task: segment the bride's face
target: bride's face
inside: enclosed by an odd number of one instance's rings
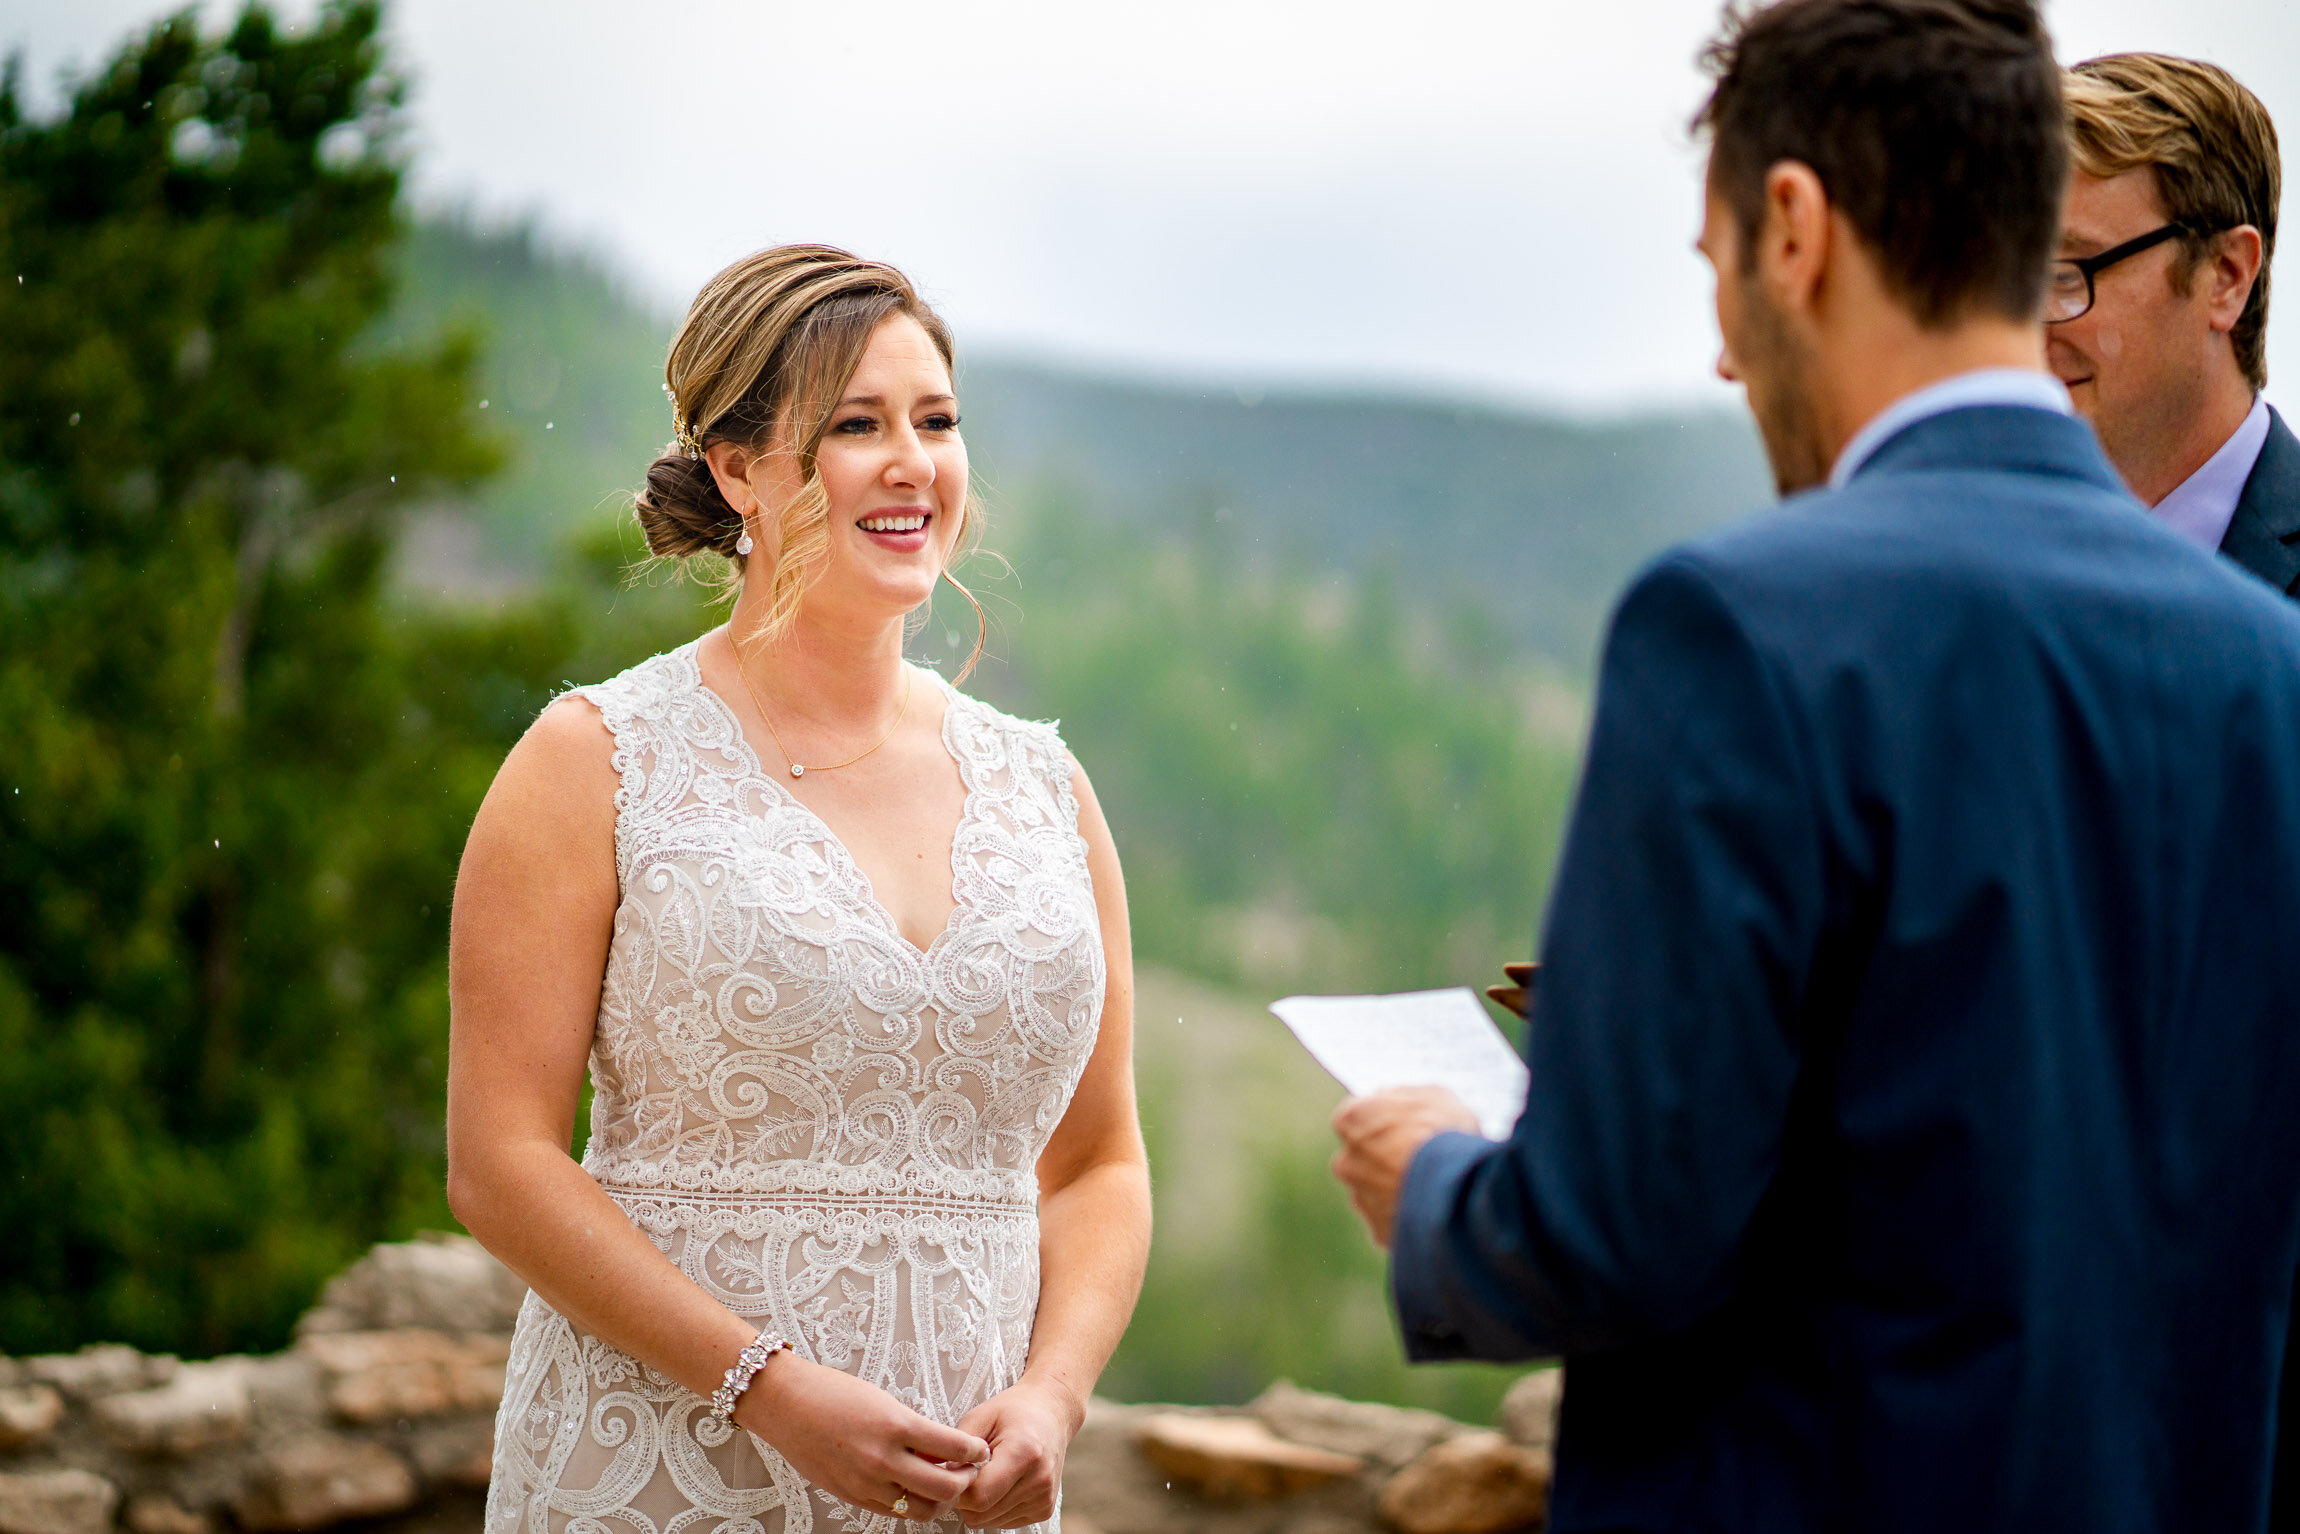
[[[817,468],[829,505],[829,543],[822,572],[804,599],[809,609],[867,619],[908,612],[929,599],[959,535],[969,471],[951,376],[929,334],[910,316],[897,314],[879,324],[830,419],[817,451]],[[756,461],[752,479],[771,530],[776,509],[799,488],[790,455],[776,452]]]

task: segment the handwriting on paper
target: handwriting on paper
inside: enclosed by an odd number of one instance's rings
[[[1436,1085],[1449,1089],[1471,1109],[1488,1139],[1506,1139],[1524,1106],[1529,1075],[1521,1059],[1466,987],[1389,995],[1293,996],[1275,1002],[1269,1007],[1320,1064],[1353,1096],[1403,1086]]]

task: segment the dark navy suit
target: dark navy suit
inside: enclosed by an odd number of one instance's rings
[[[2289,596],[2300,599],[2300,442],[2280,413],[2270,407],[2271,426],[2218,551]],[[2284,1393],[2280,1407],[2281,1437],[2275,1529],[2300,1534],[2300,1326],[2295,1327],[2288,1342]],[[2290,940],[2290,934],[2271,934],[2266,940]],[[2295,1305],[2300,1310],[2300,1290],[2296,1290]]]
[[[2280,414],[2271,407],[2269,432],[2220,546],[2220,552],[2287,594],[2300,598],[2300,443]]]
[[[1412,1163],[1394,1232],[1393,1295],[1414,1357],[1570,1360],[1552,1515],[1555,1530],[2255,1530],[2268,1520],[2277,1401],[2300,1254],[2300,607],[2160,527],[2128,497],[2084,424],[2040,410],[1985,406],[1927,418],[1888,440],[1847,484],[1664,555],[1627,593],[1607,645],[1584,779],[1550,906],[1527,1111],[1506,1146],[1443,1134]]]

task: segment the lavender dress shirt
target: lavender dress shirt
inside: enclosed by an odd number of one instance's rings
[[[2259,396],[2243,422],[2215,454],[2153,508],[2153,514],[2186,539],[2206,549],[2217,550],[2225,538],[2234,513],[2271,430],[2269,405]]]

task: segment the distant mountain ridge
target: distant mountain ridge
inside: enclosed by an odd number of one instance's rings
[[[1770,485],[1754,430],[1742,415],[1711,412],[1586,423],[1406,397],[1241,392],[1098,378],[1026,364],[961,361],[966,428],[979,474],[998,490],[1061,483],[1088,506],[1154,531],[1180,516],[1221,516],[1248,553],[1383,575],[1414,605],[1459,603],[1465,596],[1489,609],[1515,641],[1577,671],[1589,663],[1608,608],[1634,569],[1661,549],[1770,500]]]
[[[1509,640],[1576,674],[1588,667],[1610,605],[1636,567],[1660,549],[1770,499],[1755,432],[1737,412],[1688,413],[1589,423],[1407,396],[1273,392],[1261,398],[1222,387],[1117,379],[1003,359],[972,360],[961,350],[961,389],[974,468],[998,501],[1062,490],[1065,501],[1158,535],[1217,518],[1244,555],[1382,579],[1411,607],[1440,612],[1467,604],[1492,614]],[[582,255],[554,250],[531,230],[485,231],[453,218],[420,222],[407,244],[396,332],[411,335],[453,322],[476,324],[489,339],[482,384],[492,421],[513,445],[512,466],[468,511],[480,531],[478,558],[538,576],[563,541],[613,515],[670,432],[660,372],[673,321],[647,311],[609,271]]]

